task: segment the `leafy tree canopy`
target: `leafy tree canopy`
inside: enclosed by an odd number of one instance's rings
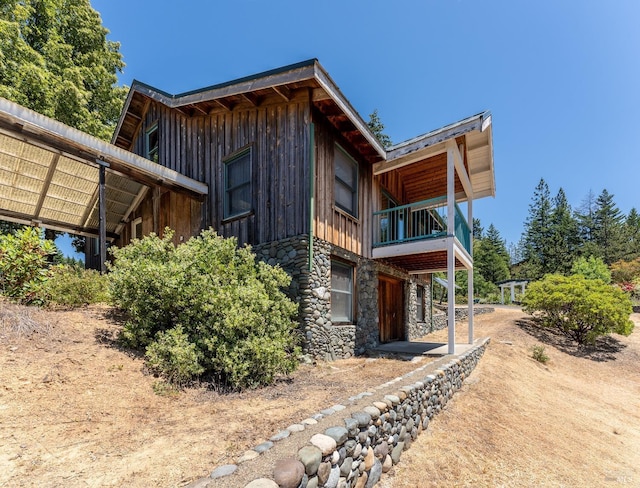
[[[99,14],[91,6],[89,0],[0,0],[0,96],[8,99],[105,140],[109,140],[119,116],[126,92],[126,88],[117,86],[117,74],[124,67],[119,44],[105,39],[108,31],[103,25]]]

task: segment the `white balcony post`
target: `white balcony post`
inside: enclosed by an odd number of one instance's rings
[[[455,165],[454,154],[455,146],[448,146],[447,153],[447,269],[448,291],[448,354],[455,354],[455,253],[454,249],[455,229]]]
[[[474,337],[474,293],[473,260],[472,265],[467,271],[468,273],[468,343],[473,345]],[[467,204],[468,210],[468,223],[470,227],[469,246],[469,253],[473,259],[473,220],[472,197],[468,196]]]

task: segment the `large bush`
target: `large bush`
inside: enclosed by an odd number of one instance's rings
[[[57,253],[57,249],[53,241],[44,239],[42,230],[34,227],[25,227],[12,234],[0,235],[0,293],[13,300],[27,304],[40,302],[38,291],[40,287],[49,277],[49,270],[53,256]]]
[[[93,303],[104,302],[108,301],[107,277],[94,270],[86,270],[76,266],[64,265],[58,265],[52,267],[46,280],[41,283],[36,292],[37,297],[41,303],[52,306],[77,307]]]
[[[636,259],[629,261],[622,260],[615,262],[611,265],[611,272],[612,278],[615,283],[628,283],[636,280],[640,280],[640,258],[636,258]]]
[[[123,339],[132,346],[146,348],[150,365],[170,379],[181,383],[204,375],[235,388],[252,387],[270,383],[279,374],[289,373],[295,368],[298,350],[295,318],[296,306],[280,290],[289,284],[290,278],[282,269],[256,261],[249,248],[238,248],[236,239],[223,239],[210,230],[176,247],[171,243],[173,233],[167,229],[164,238],[151,235],[113,252],[115,260],[110,269],[110,294],[115,305],[127,312],[128,318],[123,331]]]
[[[594,344],[598,337],[611,333],[629,335],[633,329],[633,324],[629,317],[632,311],[630,299],[623,291],[600,280],[588,279],[581,275],[575,275],[567,277],[559,275],[547,275],[543,280],[530,284],[522,301],[523,309],[537,317],[542,326],[555,328],[567,336],[581,344]]]
[[[593,279],[598,279],[607,284],[611,282],[611,272],[603,260],[599,257],[590,256],[589,258],[581,257],[576,260],[572,265],[571,274],[576,275],[581,275],[588,279],[595,280]]]

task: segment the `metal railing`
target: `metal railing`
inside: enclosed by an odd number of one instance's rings
[[[373,246],[377,247],[414,241],[445,237],[447,233],[447,215],[446,196],[412,203],[374,212],[373,217],[374,233]],[[456,205],[454,224],[455,235],[466,250],[470,250],[470,228],[458,206]]]

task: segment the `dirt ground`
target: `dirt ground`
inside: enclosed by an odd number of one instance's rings
[[[573,487],[640,486],[640,314],[632,315],[637,330],[629,337],[613,336],[601,344],[598,351],[580,350],[553,333],[543,333],[530,325],[519,311],[497,310],[495,314],[478,317],[475,329],[477,336],[492,336],[492,342],[477,368],[446,408],[403,456],[400,462],[379,485],[383,488],[434,487]],[[550,360],[545,366],[531,358],[533,345],[543,345]]]
[[[0,486],[77,487],[97,486],[160,487],[182,486],[209,473],[214,467],[232,462],[244,452],[289,426],[365,390],[367,385],[377,386],[427,363],[426,357],[419,362],[397,359],[376,359],[358,358],[302,367],[289,378],[262,390],[225,394],[202,387],[176,392],[163,390],[161,381],[145,373],[142,358],[119,348],[115,339],[120,326],[109,318],[109,309],[96,307],[77,311],[41,311],[0,302]]]
[[[395,359],[354,359],[303,367],[290,378],[264,390],[225,394],[200,387],[179,392],[163,391],[158,379],[145,373],[143,359],[117,347],[115,339],[119,327],[101,307],[69,312],[46,312],[0,303],[0,486],[76,487],[119,486],[181,486],[210,472],[213,467],[234,461],[241,453],[290,425],[364,390],[363,385],[376,386],[426,363]],[[524,320],[521,311],[499,310],[476,318],[476,337],[491,335],[493,340],[479,366],[442,414],[437,418],[381,483],[384,488],[442,486],[640,486],[640,330],[628,338],[613,337],[597,353],[579,351],[552,334],[542,336]],[[545,366],[531,359],[531,348],[543,343],[551,360]],[[446,331],[430,337],[426,340],[446,339]],[[458,334],[466,334],[466,327],[461,323]]]

